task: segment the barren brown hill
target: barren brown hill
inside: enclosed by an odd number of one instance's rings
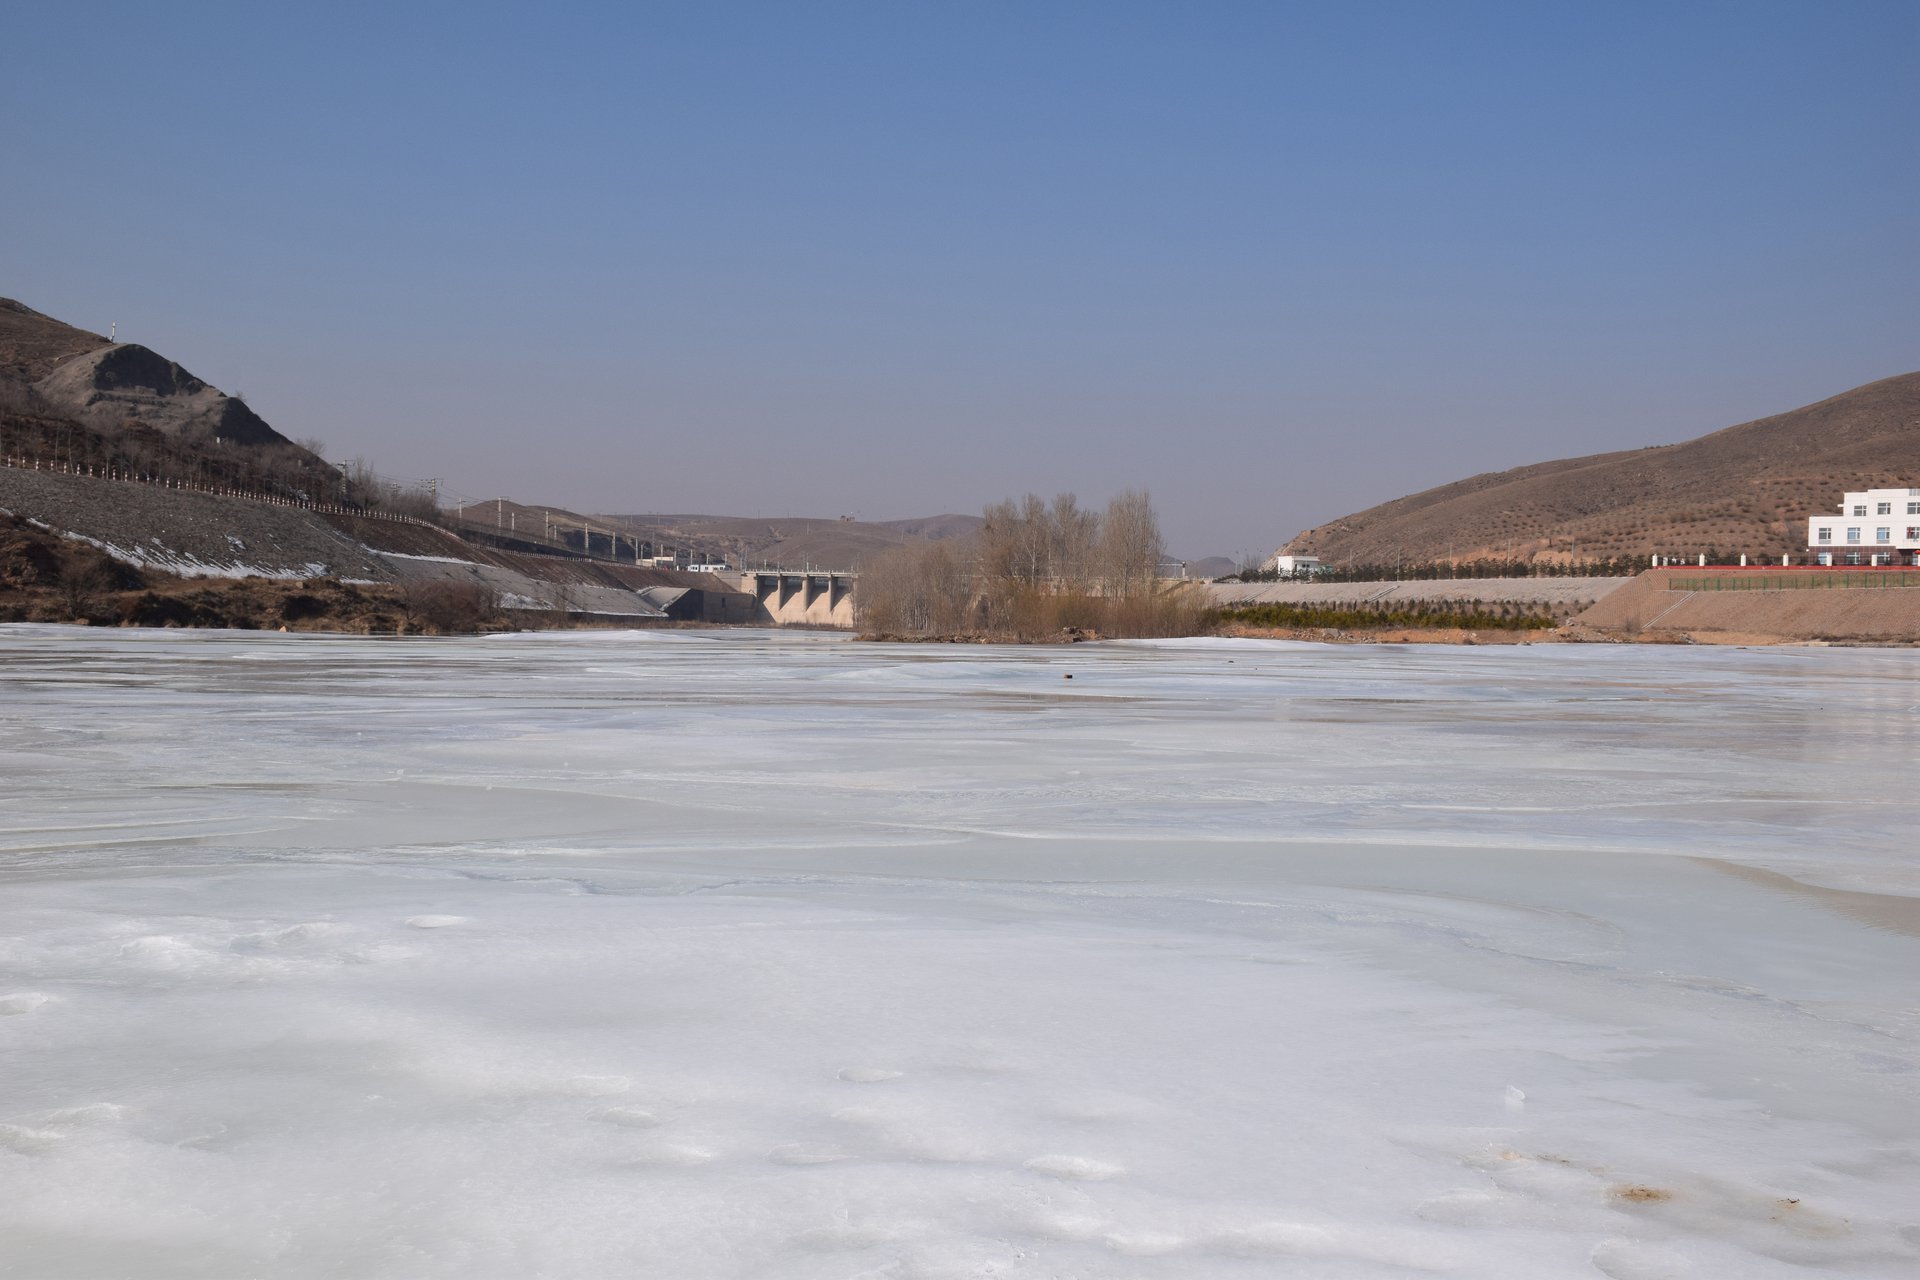
[[[1742,553],[1776,559],[1783,553],[1805,554],[1806,518],[1833,510],[1844,490],[1920,484],[1920,372],[1863,385],[1805,408],[1724,429],[1686,443],[1548,462],[1474,477],[1412,495],[1306,530],[1287,544],[1286,551],[1320,556],[1334,564],[1424,563],[1484,559],[1563,561],[1663,554],[1731,559]]]
[[[136,344],[117,344],[75,355],[34,385],[34,389],[53,410],[102,431],[112,431],[134,421],[168,434],[194,436],[243,445],[292,445],[237,397],[228,396],[152,350]]]
[[[0,298],[0,412],[83,426],[93,433],[118,436],[132,429],[197,441],[295,448],[237,397],[228,396],[163,356],[139,344],[120,343],[61,322],[12,299]],[[44,433],[22,429],[11,442],[20,453],[34,452],[32,437]],[[26,428],[26,423],[0,424]]]
[[[0,382],[23,386],[39,381],[71,357],[111,345],[107,337],[76,328],[38,312],[12,299],[0,298]]]

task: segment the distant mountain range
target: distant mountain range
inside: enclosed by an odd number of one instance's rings
[[[1685,443],[1541,463],[1473,477],[1395,500],[1306,530],[1285,545],[1284,552],[1316,555],[1334,564],[1406,564],[1493,559],[1564,561],[1658,554],[1728,558],[1744,553],[1776,559],[1782,553],[1804,554],[1807,517],[1832,511],[1845,490],[1920,485],[1920,372],[1876,381],[1799,409],[1714,432]]]
[[[874,523],[847,518],[724,516],[684,514],[631,514],[600,517],[639,537],[670,544],[695,546],[725,555],[731,564],[750,566],[764,563],[797,569],[809,565],[831,569],[851,569],[875,555],[916,540],[939,540],[966,536],[981,527],[981,517],[954,514]]]
[[[854,569],[875,555],[916,540],[936,541],[970,536],[984,524],[982,517],[958,514],[875,522],[838,518],[633,514],[589,517],[628,535],[659,543],[694,546],[726,555],[730,563],[748,567],[763,564],[792,568],[811,566],[833,569]],[[1233,573],[1239,567],[1229,558],[1216,556],[1189,562],[1187,572],[1194,578],[1211,578]]]

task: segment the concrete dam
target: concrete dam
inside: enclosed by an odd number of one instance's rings
[[[762,570],[743,572],[738,578],[738,591],[754,598],[756,620],[782,625],[805,624],[851,628],[854,624],[854,590],[858,575],[849,572],[815,571]]]

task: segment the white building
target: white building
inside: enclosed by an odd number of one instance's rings
[[[1810,519],[1808,545],[1820,565],[1875,565],[1920,564],[1920,488],[1888,488],[1846,493],[1836,516],[1817,516]]]
[[[1327,571],[1328,567],[1317,557],[1312,556],[1280,554],[1277,553],[1263,568],[1275,571],[1282,576],[1303,576]]]

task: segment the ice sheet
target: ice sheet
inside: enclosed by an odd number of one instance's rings
[[[1199,641],[1041,649],[858,645],[820,634],[646,632],[416,641],[0,627],[0,1273],[55,1277],[1208,1277],[1907,1276],[1920,1266],[1915,823],[1917,656],[1895,651],[1345,647]]]

